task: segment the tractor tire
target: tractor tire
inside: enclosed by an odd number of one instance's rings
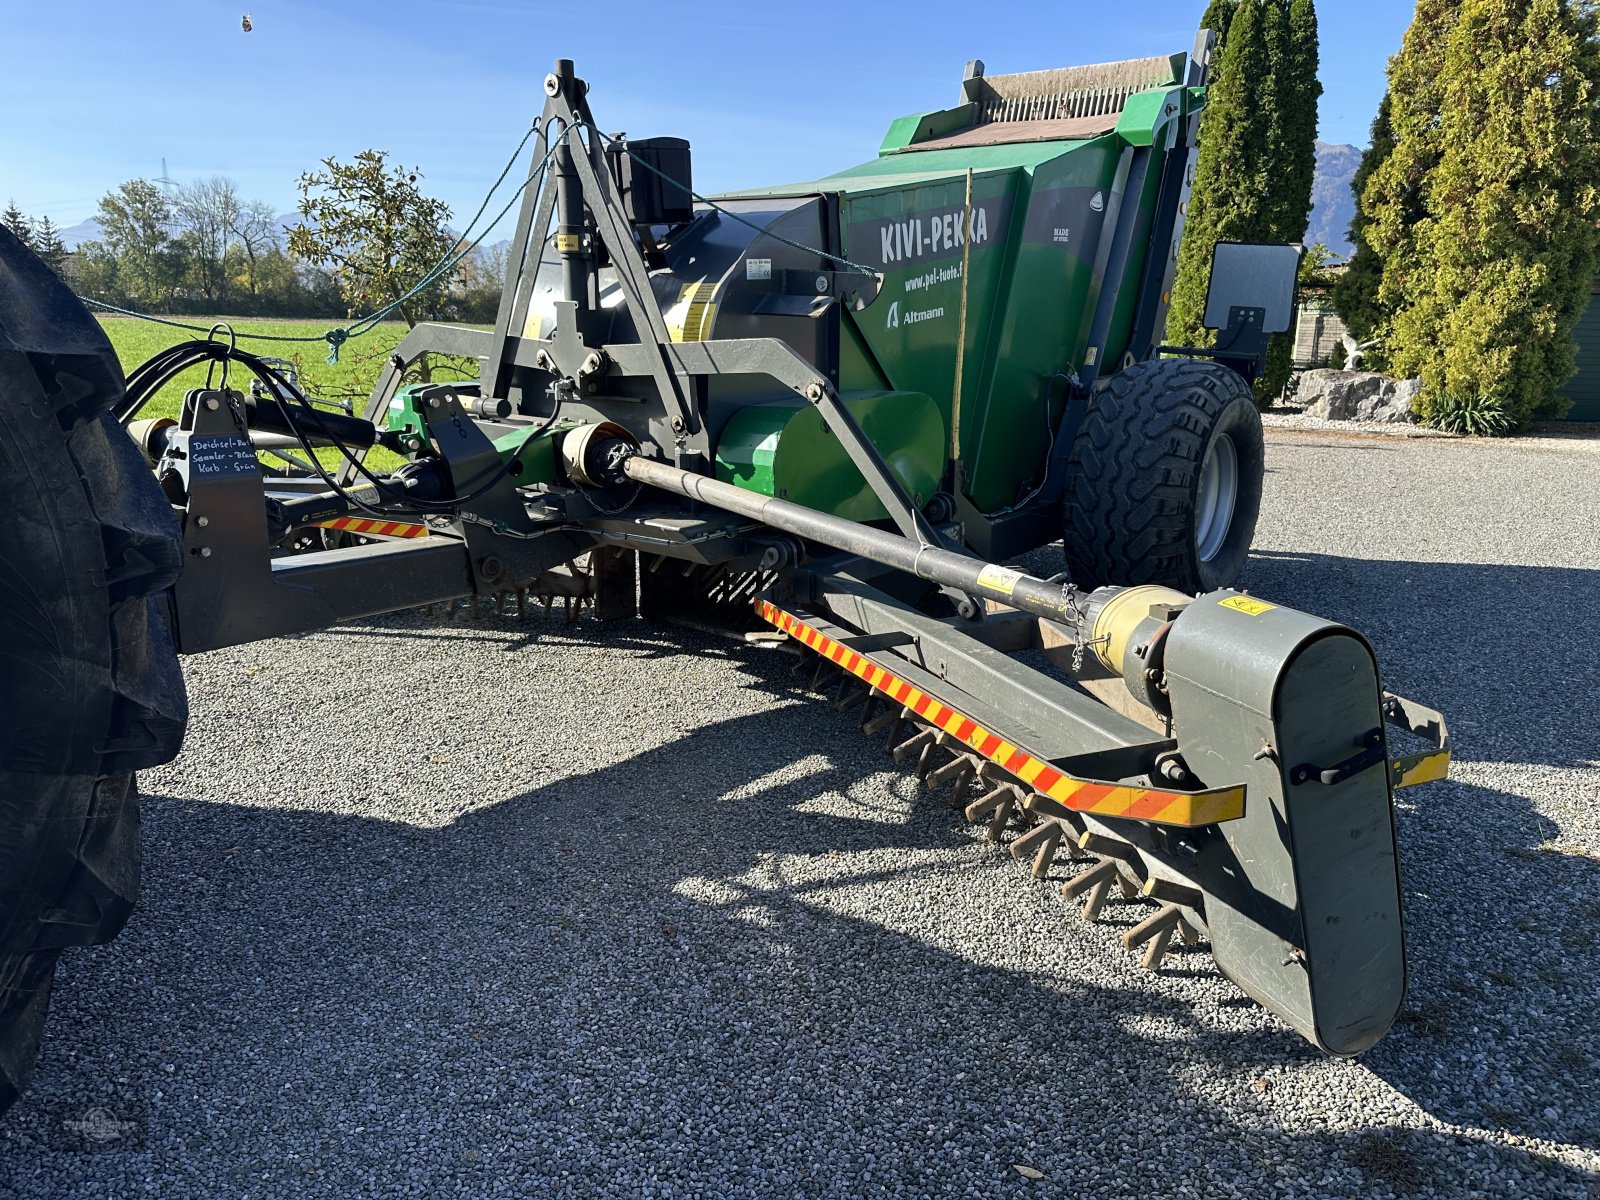
[[[121,929],[137,896],[140,866],[138,809],[133,772],[172,759],[180,747],[188,712],[171,632],[167,592],[182,562],[176,521],[141,454],[108,410],[123,394],[121,369],[104,332],[70,290],[8,231],[0,232],[0,557],[0,1112],[11,1104],[31,1076],[57,959],[64,947],[104,943]]]
[[[1235,372],[1210,362],[1177,359],[1144,361],[1118,372],[1092,399],[1072,450],[1066,502],[1064,546],[1068,576],[1078,588],[1159,584],[1194,595],[1231,586],[1243,571],[1257,524],[1264,476],[1264,442],[1260,414],[1248,384]]]

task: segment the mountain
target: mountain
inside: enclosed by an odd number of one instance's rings
[[[1355,214],[1355,201],[1351,186],[1363,152],[1352,145],[1335,145],[1317,141],[1316,146],[1316,170],[1313,188],[1313,207],[1308,231],[1304,239],[1307,247],[1321,241],[1340,258],[1347,258],[1354,250],[1347,236],[1348,227]]]
[[[77,249],[82,242],[98,239],[101,235],[101,227],[97,219],[91,217],[73,225],[60,229],[60,236],[63,243],[69,251]]]
[[[98,220],[92,216],[78,223],[60,230],[60,235],[63,243],[68,250],[76,250],[83,242],[99,239],[102,235],[102,229]],[[300,223],[302,219],[297,211],[277,215],[277,222],[280,228],[291,227]]]

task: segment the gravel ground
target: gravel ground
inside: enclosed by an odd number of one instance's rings
[[[1263,414],[1263,423],[1268,429],[1339,434],[1357,433],[1407,438],[1451,438],[1455,435],[1411,423],[1344,420],[1331,420],[1310,415],[1299,409],[1286,408],[1272,410]]]
[[[443,624],[405,616],[189,660],[194,716],[187,752],[170,768],[148,773],[145,903],[115,945],[66,957],[34,1087],[0,1126],[0,1195],[38,1197],[688,1196],[1599,1197],[1600,817],[1593,630],[1600,589],[1600,441],[1413,441],[1275,431],[1252,592],[1353,623],[1376,641],[1390,687],[1446,710],[1461,747],[1454,781],[1405,794],[1400,816],[1414,979],[1404,1023],[1359,1062],[1325,1059],[1221,981],[1200,952],[1155,978],[1115,943],[1133,908],[1091,927],[902,775],[843,718],[792,690],[784,656],[649,625]],[[110,1150],[83,1151],[80,1120],[94,1108],[131,1123]]]

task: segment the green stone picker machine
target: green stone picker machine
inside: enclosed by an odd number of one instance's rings
[[[1191,53],[1099,66],[995,76],[970,63],[955,106],[894,121],[876,159],[817,181],[706,199],[694,193],[688,142],[603,134],[570,61],[549,73],[498,319],[492,331],[420,324],[398,344],[361,415],[314,406],[277,364],[215,339],[182,342],[124,378],[103,332],[81,303],[12,237],[0,230],[0,472],[9,518],[0,529],[0,1069],[0,1100],[13,1098],[30,1071],[58,954],[115,935],[138,892],[136,772],[178,753],[187,715],[178,656],[409,608],[566,603],[605,619],[666,615],[764,630],[841,709],[1094,920],[1114,892],[1148,910],[1121,940],[1157,970],[1176,942],[1208,945],[1219,972],[1322,1049],[1347,1056],[1373,1046],[1398,1014],[1406,979],[1392,791],[1444,775],[1449,753],[1440,716],[1383,691],[1371,646],[1354,630],[1233,590],[1255,530],[1264,442],[1250,386],[1269,333],[1286,328],[1299,247],[1220,246],[1206,317],[1219,336],[1205,351],[1161,346],[1211,46],[1205,34]],[[207,361],[255,382],[188,391],[176,420],[141,417],[147,399],[182,370]],[[416,382],[416,364],[442,354],[477,365],[473,382]],[[1016,559],[1055,543],[1065,556],[1031,573]]]

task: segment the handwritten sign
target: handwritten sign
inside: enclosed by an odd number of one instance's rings
[[[217,478],[259,473],[258,460],[249,442],[245,438],[234,436],[191,437],[188,448],[191,478]]]

